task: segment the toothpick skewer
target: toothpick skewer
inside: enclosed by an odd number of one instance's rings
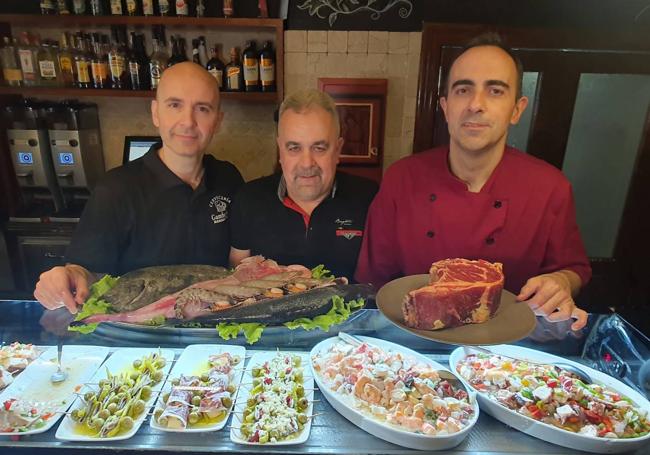
[[[313,419],[318,416],[324,415],[324,413],[318,413],[310,416],[307,416],[307,419]],[[231,425],[227,427],[231,428],[229,429],[241,430],[241,427],[239,427]]]

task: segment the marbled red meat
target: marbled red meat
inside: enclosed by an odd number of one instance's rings
[[[430,269],[430,283],[426,286],[408,293],[402,305],[405,323],[410,327],[428,330],[434,330],[458,326],[471,323],[481,323],[486,321],[496,313],[504,283],[501,263],[492,263],[483,260],[447,259],[433,263]]]

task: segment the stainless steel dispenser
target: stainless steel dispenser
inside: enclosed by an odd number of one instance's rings
[[[48,104],[27,99],[23,103],[3,107],[3,118],[7,131],[10,151],[15,171],[23,197],[23,206],[19,217],[37,217],[48,216],[63,209],[64,205],[61,192],[54,172],[47,128],[44,114]]]
[[[97,106],[90,103],[79,103],[75,101],[65,101],[47,108],[46,112],[52,159],[58,184],[62,191],[69,212],[80,212],[97,180],[105,173]]]

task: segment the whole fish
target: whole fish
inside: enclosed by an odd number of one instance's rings
[[[101,298],[111,304],[114,312],[126,312],[136,310],[157,301],[162,298],[185,288],[193,284],[210,280],[223,278],[229,275],[229,271],[222,267],[203,265],[170,265],[147,267],[133,271],[121,276],[116,285]]]

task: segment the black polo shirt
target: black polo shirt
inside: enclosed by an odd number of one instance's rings
[[[66,259],[69,263],[79,264],[92,271],[119,275],[138,268],[155,265],[188,264],[206,264],[227,266],[230,246],[230,204],[234,193],[244,182],[235,165],[207,155],[203,157],[204,177],[195,191],[178,177],[159,159],[157,145],[141,158],[108,172],[105,177],[96,187],[86,206],[67,252]]]
[[[352,280],[363,236],[367,210],[378,189],[377,184],[369,180],[343,173],[337,173],[334,187],[331,194],[319,204],[312,213],[307,227],[301,214],[283,203],[286,192],[280,173],[252,181],[243,186],[236,195],[233,203],[231,224],[232,246],[237,249],[250,250],[253,255],[259,254],[275,260],[281,264],[301,264],[310,268],[323,264],[337,276],[344,276]]]

